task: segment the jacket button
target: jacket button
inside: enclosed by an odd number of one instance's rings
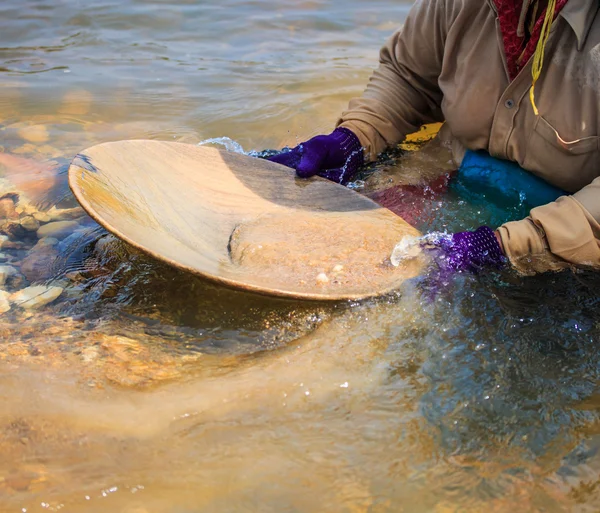
[[[511,99],[507,99],[504,104],[507,109],[512,109],[514,106],[514,101]]]

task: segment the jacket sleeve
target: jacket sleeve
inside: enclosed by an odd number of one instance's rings
[[[592,183],[571,196],[563,196],[554,202],[532,209],[529,216],[524,220],[506,223],[498,229],[506,255],[517,269],[527,274],[563,269],[572,265],[592,267],[600,270],[600,178],[596,178]]]
[[[365,149],[365,157],[367,161],[375,160],[378,154],[386,148],[401,142],[406,135],[419,129],[423,124],[443,120],[440,106],[443,97],[437,82],[441,72],[448,23],[446,9],[447,0],[417,0],[410,12],[403,27],[392,36],[381,50],[379,67],[374,72],[362,97],[351,100],[347,110],[343,113],[337,125],[349,128],[356,134]]]

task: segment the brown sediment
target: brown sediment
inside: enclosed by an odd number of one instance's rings
[[[336,217],[324,214],[295,212],[287,215],[272,215],[262,216],[251,222],[236,227],[230,241],[230,256],[235,264],[262,278],[273,286],[283,283],[293,284],[298,290],[310,292],[317,287],[324,291],[342,291],[349,294],[359,294],[372,289],[389,289],[396,279],[398,283],[419,273],[422,263],[418,261],[412,261],[398,268],[391,265],[389,258],[395,245],[406,235],[418,236],[418,231],[406,223],[390,224],[385,218],[378,222],[372,218],[363,220],[359,217],[352,218],[350,223],[345,216]]]

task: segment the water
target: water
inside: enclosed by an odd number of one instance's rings
[[[106,234],[87,218],[79,216],[74,234],[46,253],[47,280],[67,287],[58,301],[38,310],[11,309],[0,318],[0,511],[15,512],[319,512],[598,511],[600,478],[598,397],[600,316],[597,275],[583,272],[525,278],[507,272],[474,276],[462,274],[433,294],[427,276],[407,282],[396,294],[372,301],[331,305],[278,300],[221,288],[153,262]],[[80,149],[108,140],[146,138],[190,142],[227,137],[249,152],[281,147],[329,130],[349,99],[362,91],[383,41],[404,20],[411,2],[242,1],[208,2],[37,1],[0,3],[0,173],[39,208],[76,206],[65,185],[65,166]],[[497,223],[520,212],[465,200],[452,191],[440,196],[431,191],[400,203],[422,230],[443,232]],[[447,153],[437,148],[386,160],[359,176],[353,187],[370,196],[426,173],[450,170]],[[22,270],[27,251],[36,240],[33,232],[19,232],[15,238],[23,247],[2,248],[6,261]],[[27,284],[11,277],[5,287],[11,292]]]

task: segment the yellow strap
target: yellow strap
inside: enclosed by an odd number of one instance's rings
[[[538,79],[541,74],[543,63],[545,47],[548,39],[555,11],[556,4],[556,0],[548,0],[548,4],[539,39],[533,56],[532,71],[532,85],[530,91],[530,99],[535,115],[539,115],[539,112],[535,103],[534,88]]]

